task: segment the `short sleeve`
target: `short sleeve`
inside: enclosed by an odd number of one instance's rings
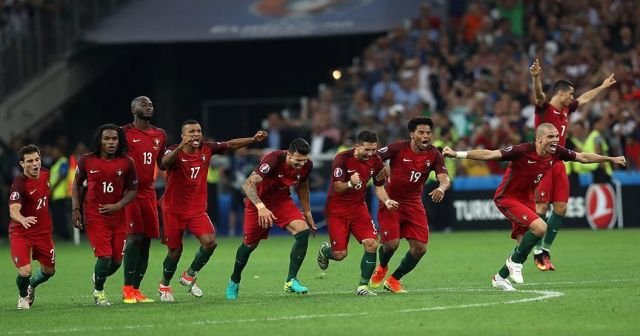
[[[348,182],[349,178],[346,172],[347,171],[346,166],[346,155],[341,153],[336,156],[333,161],[332,168],[332,182]]]
[[[135,169],[135,164],[133,160],[129,157],[128,156],[126,157],[128,166],[127,167],[127,172],[125,177],[125,181],[126,189],[129,190],[137,190],[138,186],[138,180]]]
[[[558,146],[556,151],[557,153],[558,158],[559,158],[564,161],[575,161],[576,157],[576,152],[572,150],[564,148],[565,147]]]
[[[257,174],[264,178],[273,174],[277,169],[282,159],[279,157],[280,151],[275,151],[270,153],[262,159],[258,167],[253,171]]]
[[[374,185],[377,186],[382,186],[384,185],[386,181],[385,179],[379,180],[376,177],[379,173],[384,167],[384,164],[382,160],[380,158],[377,163],[374,169],[374,173],[372,177]]]
[[[208,147],[211,150],[212,154],[223,154],[228,150],[229,146],[228,142],[204,142],[204,145]]]
[[[574,112],[579,106],[579,101],[574,99],[569,105],[568,107],[569,113]]]
[[[399,142],[395,142],[385,147],[378,149],[377,154],[381,157],[382,161],[385,161],[395,157],[406,144],[405,140]]]
[[[18,176],[18,177],[14,178],[14,180],[11,186],[9,197],[9,205],[14,204],[22,204],[23,199],[25,194],[25,186],[24,182],[22,178]]]
[[[533,144],[529,143],[524,143],[526,144],[521,144],[504,148],[500,150],[502,157],[499,161],[513,161],[521,157],[530,150]]]
[[[535,105],[535,114],[542,114],[548,109],[549,105],[549,103],[545,101],[541,106],[537,105]]]
[[[300,178],[301,181],[307,181],[310,175],[313,168],[313,162],[310,160],[309,159],[305,165],[305,174],[302,176]]]
[[[435,153],[434,168],[436,175],[441,174],[448,174],[448,171],[445,164],[445,161],[442,155],[439,151],[435,150],[436,154]]]

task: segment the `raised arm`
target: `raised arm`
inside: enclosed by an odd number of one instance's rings
[[[603,81],[601,85],[595,88],[584,93],[577,98],[578,106],[581,106],[588,103],[604,90],[612,85],[616,83],[616,81],[614,78],[614,73],[613,73]]]
[[[543,91],[540,75],[542,71],[540,64],[538,59],[536,59],[530,68],[530,72],[532,77],[532,83],[534,91],[534,101],[536,106],[542,106],[546,100],[546,97]]]
[[[253,137],[241,138],[232,139],[227,141],[228,145],[229,145],[229,149],[233,150],[244,147],[253,143],[260,142],[267,138],[268,136],[268,132],[264,131],[258,131]]]
[[[448,147],[445,147],[442,153],[445,157],[462,159],[466,158],[467,159],[480,160],[482,161],[499,160],[502,158],[502,154],[500,150],[494,150],[478,149],[467,151],[455,151]]]
[[[169,153],[165,152],[165,154],[162,158],[160,166],[162,170],[165,170],[172,167],[176,160],[180,151],[182,151],[185,145],[191,141],[194,140],[190,137],[185,137],[187,136],[183,137],[180,144],[174,149],[168,152]]]

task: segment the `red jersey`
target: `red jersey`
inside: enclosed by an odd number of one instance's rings
[[[76,172],[76,179],[86,180],[87,184],[87,188],[84,198],[84,215],[88,218],[99,218],[105,222],[115,224],[119,224],[124,221],[124,217],[125,213],[124,208],[117,212],[109,215],[100,214],[98,210],[99,205],[110,204],[114,204],[120,201],[127,190],[136,190],[138,182],[133,160],[127,155],[110,159],[105,159],[100,157],[93,153],[83,155],[79,160]]]
[[[215,154],[223,154],[229,148],[228,143],[224,142],[220,143],[216,142],[203,142],[201,146],[193,154],[189,154],[181,150],[178,155],[173,165],[167,169],[166,185],[165,192],[163,196],[163,204],[165,211],[177,214],[197,214],[205,212],[207,207],[207,175],[211,157]],[[174,145],[167,149],[165,154],[175,149],[178,145]]]
[[[399,141],[391,144],[378,150],[378,154],[383,161],[390,160],[391,173],[385,186],[390,198],[401,203],[406,202],[417,202],[422,203],[422,199],[423,187],[431,171],[435,171],[436,174],[448,174],[442,154],[435,147],[430,145],[426,150],[416,154],[411,148],[410,141]]]
[[[15,177],[11,186],[9,198],[9,205],[16,204],[21,204],[21,208],[20,212],[24,217],[28,217],[32,216],[37,218],[37,223],[26,230],[19,222],[10,219],[9,228],[9,232],[13,233],[30,234],[46,232],[51,232],[52,223],[49,211],[49,204],[50,188],[49,179],[50,175],[48,170],[41,168],[38,179],[33,179],[29,178],[23,174]]]
[[[505,197],[518,199],[523,201],[530,202],[533,198],[533,193],[546,171],[550,170],[554,162],[558,160],[568,161],[572,161],[576,158],[576,153],[563,147],[558,146],[555,153],[542,157],[537,154],[534,143],[526,143],[512,146],[500,150],[502,154],[501,161],[511,161],[504,175],[501,183],[495,192],[494,199]]]
[[[359,173],[361,183],[341,193],[335,192],[333,186],[331,185],[329,189],[326,206],[327,214],[343,213],[350,212],[354,206],[365,204],[366,183],[373,177],[375,186],[380,186],[384,185],[384,180],[379,181],[374,178],[384,166],[383,162],[379,155],[375,155],[368,160],[362,161],[354,156],[354,149],[350,149],[339,153],[334,157],[332,169],[333,172],[332,185],[336,181],[344,182],[348,182],[354,173]]]
[[[536,129],[541,123],[549,123],[555,126],[559,133],[559,146],[566,146],[566,139],[568,120],[568,115],[576,110],[579,104],[577,100],[573,100],[567,107],[558,110],[548,102],[546,102],[541,106],[535,106],[535,116],[534,121]]]
[[[312,160],[308,160],[300,169],[295,169],[286,163],[287,150],[278,150],[270,153],[261,160],[260,165],[253,171],[262,177],[263,181],[257,185],[257,190],[259,198],[264,202],[267,207],[273,207],[278,205],[278,203],[291,198],[290,191],[290,187],[296,185],[300,182],[307,181],[313,166]]]
[[[160,163],[165,151],[166,138],[166,134],[163,129],[152,126],[146,130],[137,129],[132,123],[122,126],[128,145],[128,155],[133,159],[138,179],[138,187],[137,198],[156,198],[154,186],[154,176],[156,164]]]

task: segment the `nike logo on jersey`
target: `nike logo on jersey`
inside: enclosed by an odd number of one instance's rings
[[[98,170],[90,170],[89,173],[94,174],[92,173],[97,173],[100,171]]]
[[[561,112],[553,111],[554,114],[559,114],[557,115],[563,114]]]
[[[285,175],[282,174],[278,174],[278,177],[281,178]]]
[[[31,191],[30,194],[34,194],[37,190],[38,189],[35,189]]]
[[[190,160],[185,159],[181,159],[182,162],[186,162]]]
[[[410,162],[414,160],[403,158],[404,163],[405,162]]]
[[[356,170],[347,170],[348,173],[352,173],[357,171]]]
[[[538,162],[536,161],[528,160],[527,162],[531,164],[534,163]]]
[[[136,143],[141,141],[141,139],[133,139],[132,142]]]

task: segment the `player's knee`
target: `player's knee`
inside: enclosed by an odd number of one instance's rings
[[[182,247],[178,247],[180,248],[170,249],[168,251],[167,256],[173,260],[176,260],[180,258],[182,253],[183,249]]]
[[[399,241],[400,240],[396,239],[384,243],[384,247],[385,251],[390,252],[394,252],[398,249],[399,245]]]
[[[546,214],[548,211],[549,207],[548,203],[536,203],[536,210],[537,214],[542,215],[546,215]]]
[[[143,241],[143,237],[144,238],[142,234],[129,234],[127,238],[127,246],[134,246],[141,245]]]
[[[420,258],[426,254],[426,245],[421,245],[419,246],[415,246],[410,248],[410,251],[411,255],[417,258]]]
[[[214,240],[208,240],[202,243],[202,248],[207,251],[211,252],[214,251],[217,246],[217,242]]]
[[[346,258],[347,254],[347,251],[345,250],[343,251],[334,251],[332,252],[333,260],[340,261]]]
[[[556,214],[564,217],[566,213],[567,209],[567,203],[561,202],[557,202],[553,204],[553,212]]]
[[[378,242],[374,239],[365,239],[363,242],[364,247],[365,251],[371,253],[375,252],[378,246]]]
[[[18,274],[22,277],[31,277],[32,273],[31,271],[31,267],[30,266],[28,267],[25,266],[18,269]]]

